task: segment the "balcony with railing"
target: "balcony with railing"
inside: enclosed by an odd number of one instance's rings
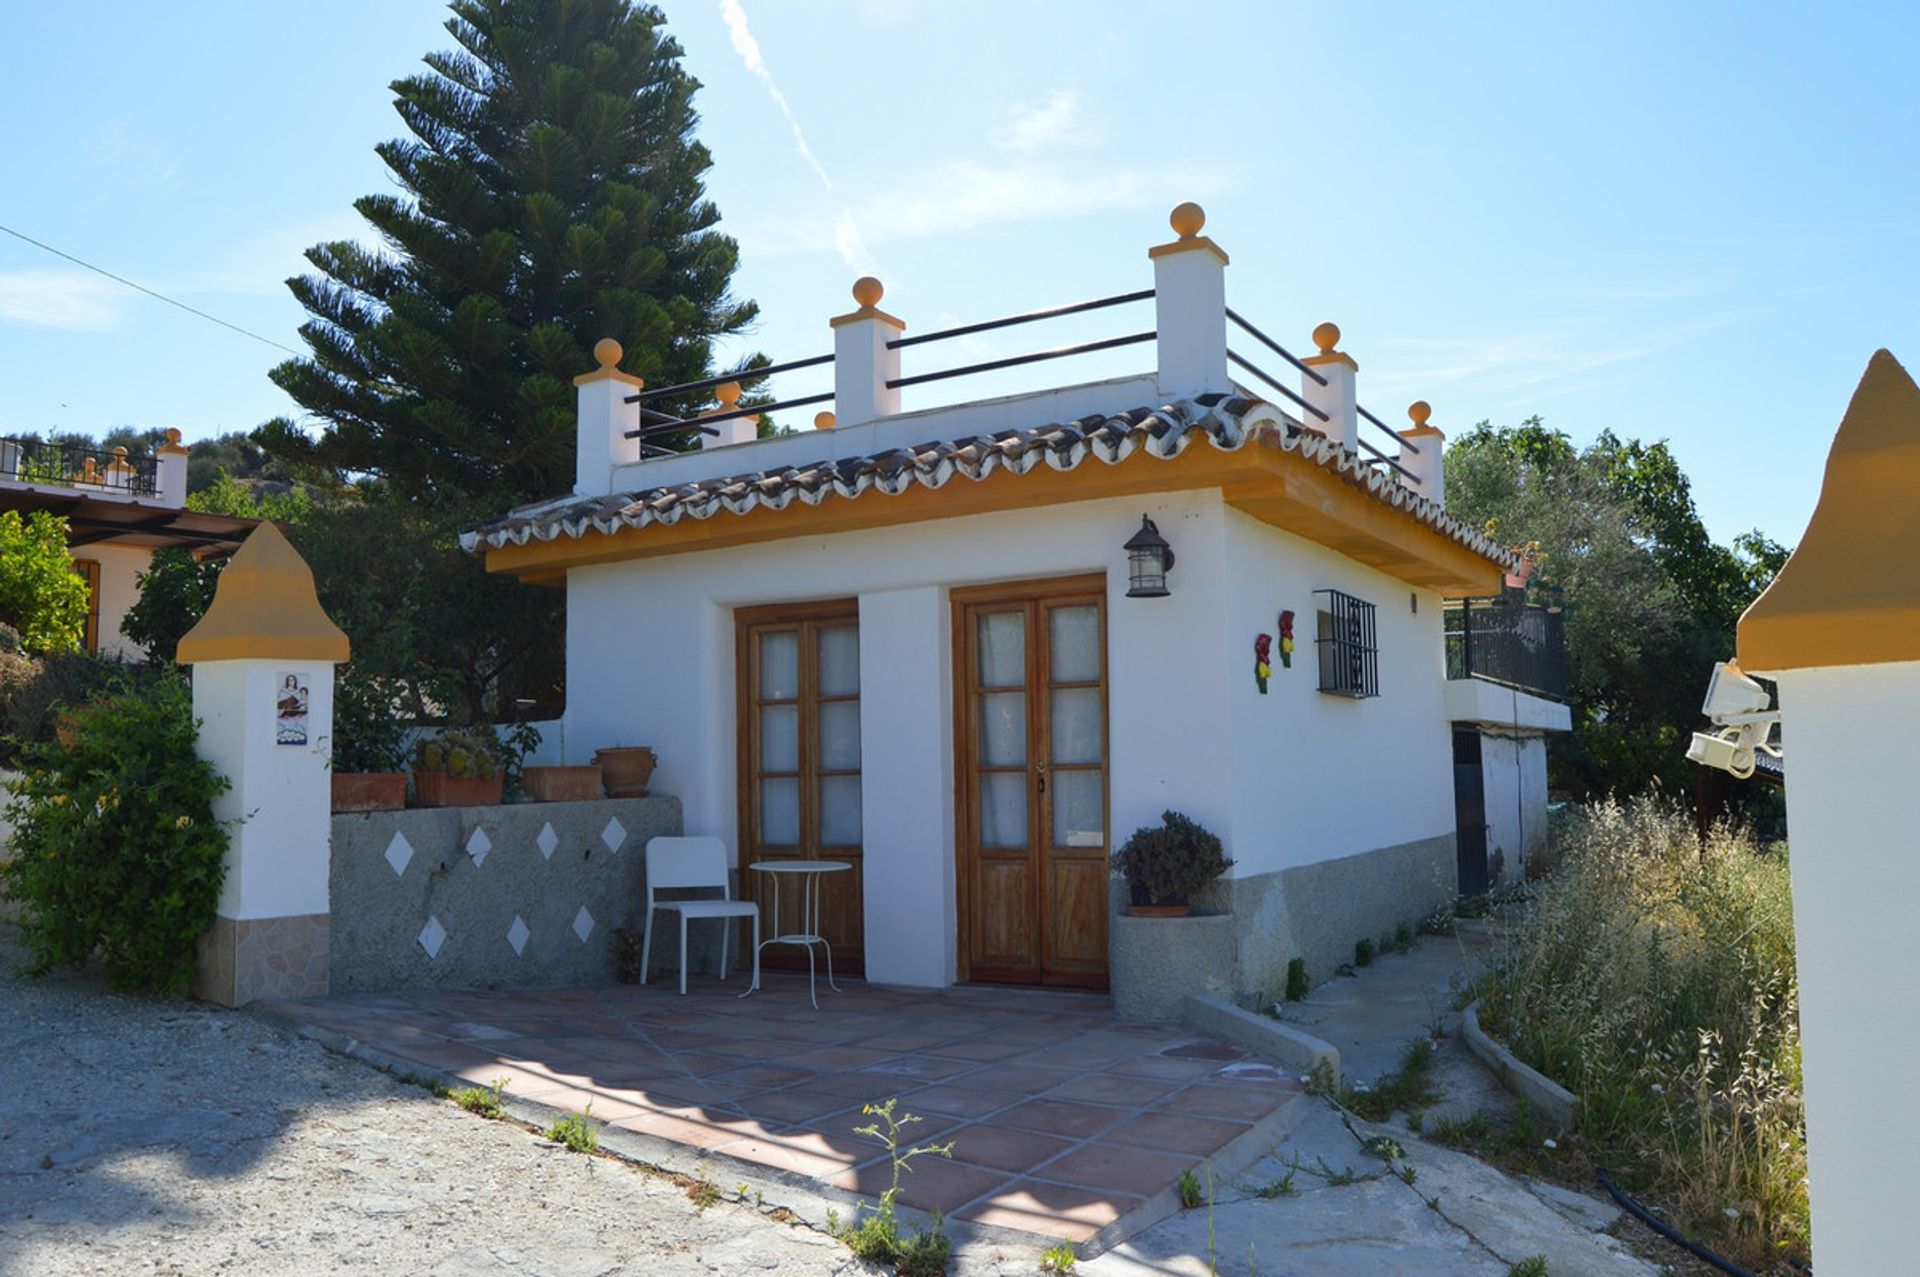
[[[156,497],[159,490],[159,460],[156,456],[131,457],[127,448],[119,445],[101,454],[101,450],[52,442],[30,437],[0,437],[0,482],[43,488],[66,488],[93,495],[107,494],[131,497]]]
[[[1450,680],[1476,679],[1556,701],[1567,699],[1567,665],[1563,609],[1556,598],[1544,604],[1528,604],[1525,590],[1510,589],[1499,596],[1458,600],[1448,605],[1443,614],[1447,675]]]

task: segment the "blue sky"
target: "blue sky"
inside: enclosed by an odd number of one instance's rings
[[[1584,441],[1601,429],[1673,442],[1717,537],[1755,526],[1791,542],[1810,514],[1828,439],[1869,354],[1881,345],[1920,368],[1920,96],[1909,60],[1920,26],[1914,6],[1390,4],[935,3],[931,0],[675,0],[666,13],[698,79],[713,196],[743,248],[737,289],[764,309],[747,343],[779,360],[824,352],[853,276],[870,270],[887,282],[886,308],[921,330],[1146,286],[1170,205],[1192,197],[1209,209],[1208,231],[1231,255],[1229,303],[1295,349],[1320,319],[1338,321],[1359,364],[1361,401],[1391,422],[1422,397],[1446,430],[1538,414]],[[401,129],[385,86],[448,41],[440,4],[411,0],[254,5],[185,1],[171,5],[33,6],[10,12],[0,91],[0,221],[291,347],[303,314],[282,285],[311,242],[363,233],[350,201],[392,186],[372,147]],[[0,236],[0,430],[178,425],[193,439],[293,410],[264,374],[282,355]],[[912,353],[919,369],[1150,326],[1144,313],[1113,312]],[[997,380],[935,383],[911,407],[1069,376],[1049,364]],[[1139,366],[1139,347],[1072,370],[1091,377]],[[781,394],[821,388],[797,374]]]

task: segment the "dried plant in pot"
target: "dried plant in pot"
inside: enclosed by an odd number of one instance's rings
[[[1160,826],[1144,826],[1134,832],[1112,856],[1112,866],[1127,879],[1131,901],[1129,913],[1138,916],[1180,917],[1190,914],[1192,897],[1220,877],[1234,862],[1225,856],[1221,838],[1179,812],[1165,811]]]
[[[505,754],[496,734],[489,727],[446,729],[417,743],[413,776],[416,799],[424,807],[496,805],[502,801],[505,775]]]
[[[405,725],[396,712],[394,695],[380,680],[357,675],[350,666],[342,669],[335,685],[330,749],[331,777],[331,810],[336,813],[394,810],[405,807],[407,788],[404,741]]]

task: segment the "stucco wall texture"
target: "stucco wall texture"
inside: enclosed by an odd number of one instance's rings
[[[334,993],[430,988],[542,987],[614,981],[614,931],[643,922],[645,844],[651,837],[681,833],[681,807],[677,798],[654,797],[334,815],[329,878],[332,921],[331,987]],[[677,935],[662,914],[666,943],[656,934],[657,971],[670,964]]]

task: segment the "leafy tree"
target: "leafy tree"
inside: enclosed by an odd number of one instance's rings
[[[67,520],[42,510],[23,516],[18,510],[0,511],[0,622],[18,631],[23,646],[30,652],[55,652],[77,650],[84,635],[89,602],[87,583],[75,573],[67,545]]]
[[[190,494],[200,493],[226,480],[236,481],[244,487],[260,483],[289,484],[293,477],[284,465],[263,448],[250,432],[236,431],[189,443],[188,474],[188,490]]]
[[[1448,508],[1509,544],[1526,546],[1536,562],[1535,583],[1559,585],[1565,592],[1569,684],[1575,727],[1572,739],[1553,754],[1554,783],[1581,796],[1637,793],[1654,784],[1684,794],[1692,784],[1685,743],[1700,723],[1698,709],[1710,665],[1734,652],[1737,619],[1785,559],[1787,550],[1755,530],[1724,546],[1714,542],[1697,515],[1688,480],[1664,441],[1648,444],[1604,432],[1584,450],[1534,416],[1513,429],[1482,423],[1449,445],[1446,462]]]
[[[156,551],[137,580],[139,595],[122,620],[121,633],[144,649],[154,661],[172,661],[181,639],[196,624],[211,604],[225,558],[198,561],[186,548],[170,547]]]
[[[401,191],[365,196],[354,206],[383,238],[379,249],[339,240],[308,250],[316,273],[289,281],[311,318],[301,329],[313,355],[277,366],[273,380],[324,424],[317,439],[286,418],[267,423],[258,436],[270,452],[290,463],[382,478],[403,498],[437,503],[452,494],[481,499],[468,516],[567,491],[573,475],[575,375],[594,365],[588,353],[597,338],[613,336],[627,348],[622,368],[658,384],[700,379],[711,372],[711,341],[747,326],[757,308],[728,294],[738,246],[713,228],[721,216],[702,190],[710,155],[693,137],[695,88],[658,9],[621,0],[454,0],[447,27],[460,49],[427,55],[428,72],[395,82],[396,107],[411,135],[377,148]]]

